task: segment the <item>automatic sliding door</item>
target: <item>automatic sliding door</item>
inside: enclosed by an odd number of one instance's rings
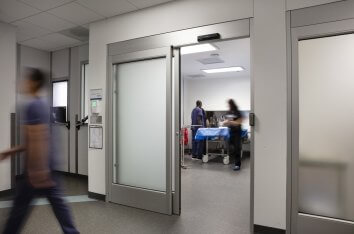
[[[113,59],[113,103],[113,138],[112,181],[110,187],[110,201],[121,204],[167,214],[172,214],[172,199],[171,138],[172,133],[171,116],[172,109],[171,64],[171,48],[164,48],[116,56]]]
[[[338,233],[345,234],[354,233],[354,146],[353,142],[354,126],[354,68],[353,64],[354,58],[354,34],[349,34],[298,41],[298,80],[295,85],[299,88],[297,92],[298,114],[294,116],[296,121],[295,129],[299,136],[295,136],[298,159],[297,167],[298,179],[297,187],[298,217],[297,233],[302,234],[319,233],[323,234]]]

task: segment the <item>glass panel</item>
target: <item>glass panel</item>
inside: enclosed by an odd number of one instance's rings
[[[339,36],[308,40],[299,42],[299,155],[300,159],[299,166],[299,212],[304,213],[354,221],[354,144],[353,140],[354,130],[354,53],[354,35],[343,35]]]
[[[117,182],[120,184],[137,187],[161,191],[166,191],[166,86],[166,58],[155,59],[128,63],[117,65],[117,82],[116,80],[117,89],[116,100],[117,110],[115,123],[116,139],[117,144],[116,151],[118,167],[118,175]]]
[[[65,123],[67,120],[67,111],[68,91],[68,81],[62,81],[60,82],[54,82],[52,87],[53,89],[53,104],[52,102],[53,109],[52,114],[53,120],[54,122]]]
[[[89,96],[88,83],[88,74],[89,64],[82,64],[81,71],[81,118],[84,118],[89,115],[89,99],[88,94]]]

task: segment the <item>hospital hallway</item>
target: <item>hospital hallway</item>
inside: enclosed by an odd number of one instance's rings
[[[231,233],[244,234],[249,234],[250,220],[250,164],[248,156],[244,159],[242,171],[235,172],[230,169],[231,165],[224,165],[216,160],[212,160],[205,164],[198,160],[192,160],[187,155],[185,163],[189,169],[182,169],[182,216],[169,216],[105,202],[89,200],[73,200],[69,201],[79,231],[86,234],[89,233],[95,234],[100,233],[120,233],[124,234],[129,233],[142,233],[146,234],[151,233],[155,234],[160,233],[186,233],[191,234],[196,233],[213,234],[220,233],[227,234]],[[33,210],[23,230],[22,234],[28,234],[32,233],[41,234],[49,234],[62,233],[60,227],[55,218],[50,206],[43,203],[40,205],[36,205]],[[0,208],[0,229],[4,225],[9,208]],[[74,190],[76,186],[83,189],[85,185],[80,185],[78,179],[75,186],[69,187]],[[69,183],[64,180],[64,186]],[[86,183],[82,179],[80,183]],[[71,195],[68,190],[67,194]]]

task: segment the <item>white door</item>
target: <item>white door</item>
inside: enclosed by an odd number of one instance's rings
[[[172,148],[171,144],[172,126],[172,53],[171,48],[160,48],[126,54],[111,56],[112,82],[112,110],[111,115],[112,123],[113,154],[110,161],[109,201],[120,204],[166,214],[172,214]]]
[[[354,233],[354,186],[352,181],[354,174],[354,147],[353,140],[354,126],[353,122],[354,116],[354,97],[353,93],[354,83],[354,34],[346,34],[340,33],[340,24],[333,27],[329,24],[325,25],[307,27],[303,29],[299,28],[293,30],[293,78],[292,82],[293,90],[293,109],[292,113],[293,129],[293,193],[294,199],[293,204],[293,227],[294,233],[305,234],[316,233],[327,234],[338,233],[345,234]],[[354,24],[341,23],[347,30],[349,25],[354,32]]]

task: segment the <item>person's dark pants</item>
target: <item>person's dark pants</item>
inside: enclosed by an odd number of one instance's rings
[[[65,203],[62,197],[60,189],[58,185],[50,188],[42,189],[36,189],[32,187],[26,179],[20,183],[17,188],[17,192],[12,210],[8,219],[3,234],[16,234],[20,233],[22,227],[31,210],[31,202],[35,196],[45,196],[49,201],[51,205],[55,215],[60,224],[62,229],[65,234],[75,234],[79,233],[74,226],[69,208]]]
[[[203,141],[201,141],[195,140],[195,137],[198,129],[192,129],[192,157],[201,159],[203,156]]]
[[[241,154],[242,146],[241,135],[241,131],[236,130],[231,132],[229,147],[230,147],[230,156],[235,159],[235,166],[237,166],[241,167]]]

